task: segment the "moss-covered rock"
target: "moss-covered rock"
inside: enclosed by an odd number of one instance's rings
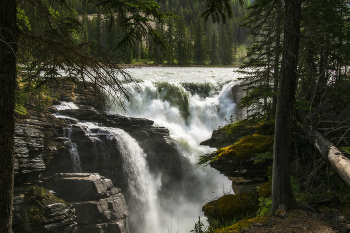
[[[224,132],[225,132],[228,137],[236,137],[243,136],[256,133],[256,134],[269,135],[273,135],[274,133],[274,121],[272,120],[265,120],[243,119],[245,120],[238,121],[220,128],[219,131]]]
[[[230,146],[222,148],[216,152],[216,156],[215,156],[214,160],[218,160],[222,158],[228,158],[233,160],[237,162],[241,162],[248,161],[254,156],[259,153],[265,153],[273,147],[274,137],[275,136],[269,135],[252,134],[254,135],[249,135],[244,137],[240,140],[234,144]]]
[[[274,121],[264,121],[260,123],[256,126],[256,134],[267,135],[274,135]]]
[[[28,188],[24,194],[27,205],[27,214],[29,223],[31,227],[35,227],[40,225],[44,222],[46,221],[45,211],[46,209],[45,207],[52,204],[58,203],[62,203],[66,205],[70,205],[69,204],[60,199],[53,195],[46,189],[42,187],[34,186],[32,186]]]
[[[226,195],[217,200],[212,201],[204,205],[202,209],[209,222],[217,221],[223,224],[230,221],[240,219],[248,215],[254,214],[258,209],[259,207],[257,194],[253,193],[244,193],[237,195],[229,194],[231,195]]]
[[[76,226],[74,208],[67,203],[51,194],[48,189],[36,186],[29,186],[31,187],[16,188],[14,194],[13,223],[13,230],[18,233],[25,232],[55,232],[74,233]]]
[[[271,197],[272,191],[272,182],[271,180],[269,181],[264,183],[260,186],[259,191],[259,197],[267,198]]]
[[[258,223],[264,222],[269,218],[267,217],[259,217],[255,218],[246,220],[239,221],[239,222],[235,224],[225,228],[215,230],[214,232],[217,233],[241,233],[244,229],[249,227],[251,225]]]

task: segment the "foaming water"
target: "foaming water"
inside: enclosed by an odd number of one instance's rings
[[[126,103],[126,113],[117,106],[111,106],[109,112],[150,119],[154,121],[156,125],[165,127],[169,129],[171,138],[177,142],[179,150],[184,159],[190,161],[191,167],[184,169],[184,173],[188,172],[188,180],[184,181],[183,185],[187,191],[169,199],[168,203],[171,207],[159,209],[159,213],[160,219],[166,219],[167,232],[190,232],[193,228],[198,216],[202,215],[201,208],[208,201],[231,191],[231,182],[212,168],[197,165],[199,156],[213,151],[215,149],[198,145],[203,141],[211,137],[212,131],[225,124],[227,120],[234,116],[234,112],[236,105],[233,101],[231,87],[237,83],[237,78],[233,68],[142,68],[128,70],[134,78],[138,80],[140,86],[137,88],[129,84],[125,84],[126,89],[131,93],[132,97],[130,101]],[[159,233],[155,228],[152,232]],[[192,181],[194,174],[196,182]],[[159,219],[152,219],[157,222]],[[138,232],[143,232],[141,228]]]
[[[129,192],[133,198],[133,203],[130,203],[128,207],[132,211],[130,217],[130,224],[133,226],[137,226],[145,232],[162,232],[159,213],[159,204],[157,201],[158,196],[157,193],[161,185],[159,180],[151,175],[146,160],[146,155],[137,143],[137,141],[124,131],[120,129],[112,129],[111,132],[117,140],[118,148],[123,158],[123,168],[127,175]]]

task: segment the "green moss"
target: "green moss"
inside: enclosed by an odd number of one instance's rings
[[[241,219],[246,216],[253,214],[257,211],[259,206],[258,203],[258,198],[256,194],[247,192],[249,193],[244,193],[237,195],[226,195],[217,200],[210,202],[203,206],[203,211],[210,221],[218,221],[222,223],[228,222],[237,219]]]
[[[257,122],[252,120],[245,119],[245,120],[238,121],[231,124],[226,125],[223,127],[219,129],[219,131],[224,132],[228,137],[232,137],[254,133]]]
[[[256,134],[267,135],[274,135],[274,121],[264,121],[260,123],[256,126]]]
[[[51,194],[48,190],[42,187],[34,186],[30,186],[24,193],[27,206],[26,213],[27,211],[28,220],[30,227],[34,228],[39,225],[43,222],[45,221],[45,206],[56,203],[63,203],[67,205],[67,203]]]
[[[259,197],[267,198],[271,197],[272,191],[272,182],[271,180],[262,184],[261,185],[259,189]]]
[[[252,225],[257,223],[264,222],[268,220],[268,217],[258,217],[256,218],[245,220],[240,221],[237,223],[225,228],[215,230],[215,233],[239,233],[246,228],[247,228]]]
[[[274,121],[272,120],[258,119],[246,119],[239,121],[224,126],[218,130],[225,133],[227,137],[241,137],[250,134],[257,133],[255,134],[268,135],[273,135],[274,133]]]
[[[23,105],[17,104],[15,106],[15,111],[18,115],[23,116],[27,116],[28,114],[27,110]]]
[[[217,151],[214,161],[224,158],[228,158],[238,162],[248,161],[254,156],[259,153],[264,153],[273,147],[274,137],[271,135],[263,135],[255,134],[253,135],[249,135],[244,137],[240,140],[231,146],[225,147]]]

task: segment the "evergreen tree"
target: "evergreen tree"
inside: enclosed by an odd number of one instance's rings
[[[227,35],[225,25],[221,25],[220,36],[220,59],[222,64],[225,65],[231,65],[233,62],[233,52],[232,41],[229,40],[229,36]]]
[[[61,76],[59,70],[63,70],[69,76],[79,74],[81,79],[91,81],[103,89],[106,85],[110,86],[112,92],[118,96],[121,105],[124,98],[128,98],[128,93],[121,85],[120,78],[130,81],[130,75],[119,69],[115,63],[102,53],[99,54],[104,57],[103,64],[90,56],[88,50],[98,51],[87,43],[78,43],[76,35],[82,33],[82,26],[79,22],[76,12],[66,0],[54,1],[45,1],[41,0],[16,2],[12,0],[0,0],[0,84],[1,88],[0,97],[1,110],[0,115],[0,160],[2,168],[0,170],[0,232],[11,233],[11,227],[14,174],[14,117],[16,78],[16,61],[27,67],[26,78],[39,85],[47,85],[58,82],[57,77]],[[133,0],[125,1],[104,1],[86,0],[87,4],[98,4],[111,18],[120,17],[126,36],[119,44],[120,46],[132,43],[136,40],[141,40],[148,32],[160,43],[164,43],[149,23],[151,17],[161,21],[168,15],[159,11],[158,4],[152,1]],[[20,50],[17,51],[17,44],[21,44]]]
[[[214,65],[218,65],[220,64],[219,53],[219,48],[218,41],[217,37],[218,37],[215,31],[212,34],[211,43],[210,52],[209,54],[210,64]]]
[[[203,20],[199,17],[196,21],[196,22],[194,30],[194,59],[195,63],[200,64],[205,64],[206,56],[205,36],[205,33],[203,24]]]
[[[255,41],[249,49],[246,59],[241,66],[242,73],[248,73],[249,75],[244,78],[244,87],[247,93],[240,103],[240,108],[249,108],[252,113],[251,117],[264,117],[268,118],[274,116],[276,104],[276,95],[278,83],[278,79],[280,72],[279,68],[281,60],[281,45],[280,41],[282,32],[281,28],[283,24],[282,5],[280,0],[269,1],[263,0],[256,0],[249,8],[249,13],[244,19],[243,24],[250,29],[250,33],[254,36]]]
[[[274,215],[276,210],[281,206],[285,206],[285,209],[297,207],[292,188],[290,172],[290,144],[293,109],[297,80],[297,73],[300,32],[301,8],[301,0],[286,0],[285,2],[286,22],[290,22],[284,25],[284,45],[282,63],[282,73],[280,81],[275,121],[273,168],[272,181],[272,203],[270,215]]]
[[[184,18],[180,17],[176,22],[175,29],[175,56],[179,65],[186,65],[190,64],[190,42],[188,37],[187,30]]]
[[[166,40],[169,46],[169,48],[166,53],[166,59],[169,65],[170,64],[174,64],[174,49],[175,45],[174,38],[174,22],[173,18],[169,18],[167,21],[168,30],[166,32]]]
[[[0,3],[0,80],[0,86],[1,90],[0,95],[0,103],[1,107],[0,116],[0,162],[1,166],[0,173],[0,232],[7,233],[12,233],[12,210],[13,198],[12,200],[14,181],[13,183],[14,171],[14,120],[15,98],[16,74],[16,60],[18,31],[18,27],[16,23],[16,5],[15,1],[9,0],[2,0]]]

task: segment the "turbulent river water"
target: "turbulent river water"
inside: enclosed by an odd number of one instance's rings
[[[236,105],[233,101],[231,87],[238,83],[236,70],[232,68],[205,68],[201,67],[195,68],[160,68],[152,67],[148,68],[141,68],[127,69],[139,85],[124,83],[125,87],[132,96],[131,100],[125,104],[126,111],[118,106],[111,104],[108,113],[115,113],[135,117],[140,117],[153,120],[157,126],[162,126],[168,128],[172,139],[176,141],[182,156],[191,162],[191,170],[199,182],[190,185],[191,179],[184,186],[193,188],[192,192],[177,194],[169,198],[169,203],[165,207],[157,203],[157,191],[162,185],[157,177],[144,173],[141,182],[152,192],[143,195],[148,195],[147,204],[148,208],[143,215],[145,219],[141,223],[139,218],[133,219],[132,213],[138,210],[131,210],[130,223],[133,233],[143,233],[147,232],[157,233],[190,232],[194,227],[195,223],[202,214],[201,208],[208,201],[220,196],[224,193],[232,192],[229,180],[212,168],[198,165],[197,164],[200,155],[212,152],[213,148],[198,145],[203,141],[211,137],[212,131],[227,123],[228,119],[233,118]],[[138,158],[140,169],[148,169],[143,159],[144,155],[142,151],[132,151],[140,154]],[[121,132],[114,132],[120,136]]]

